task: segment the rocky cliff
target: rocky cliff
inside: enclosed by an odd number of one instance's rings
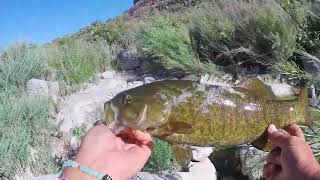
[[[193,6],[202,1],[200,0],[134,0],[134,6],[127,11],[126,13],[132,16],[136,16],[144,13],[145,12],[150,12],[166,10],[176,10],[181,9],[185,7]]]

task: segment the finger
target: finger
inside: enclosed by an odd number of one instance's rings
[[[136,159],[140,159],[144,161],[146,161],[149,157],[151,154],[151,150],[147,147],[149,146],[143,145],[140,147],[136,145],[134,146],[133,146],[127,150],[128,154],[128,155],[132,156],[132,158]]]
[[[152,138],[150,134],[146,132],[144,132],[137,130],[139,131],[135,131],[134,136],[137,140],[141,141],[142,143],[146,145],[147,144],[151,141],[152,141]]]
[[[128,151],[133,148],[137,147],[137,145],[135,144],[130,144],[124,143],[122,146],[125,151]]]
[[[285,148],[289,144],[291,136],[287,134],[282,133],[276,129],[278,128],[274,127],[276,126],[272,124],[268,127],[268,128],[267,132],[268,130],[269,139],[271,143],[272,144],[276,146],[281,148]]]
[[[277,151],[271,151],[271,152],[267,157],[266,161],[269,163],[277,165],[281,165],[281,155],[280,157],[281,152]]]
[[[271,177],[274,173],[276,169],[276,165],[275,165],[271,163],[268,163],[264,165],[263,170],[263,177],[266,179],[271,179]]]
[[[295,124],[291,124],[293,125],[289,125],[287,128],[288,133],[293,136],[296,136],[304,140],[305,140],[305,138],[303,132],[299,126]]]

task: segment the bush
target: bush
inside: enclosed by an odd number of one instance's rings
[[[267,8],[262,9],[258,12],[253,12],[248,19],[248,23],[243,26],[242,31],[247,37],[248,45],[253,46],[256,51],[260,54],[267,55],[276,59],[277,60],[285,60],[289,58],[296,49],[297,26],[292,21],[290,17],[281,9],[272,6]]]
[[[31,171],[37,173],[46,173],[50,172],[50,168],[54,167],[51,158],[49,137],[53,131],[53,126],[49,121],[49,99],[42,97],[27,97],[22,90],[15,90],[20,92],[18,97],[14,95],[12,90],[0,92],[0,165],[0,174],[8,176],[13,176],[18,172],[23,170],[27,167],[30,167]]]
[[[24,87],[27,81],[33,78],[45,78],[48,70],[46,55],[42,48],[36,48],[29,44],[25,43],[16,43],[11,46],[1,54],[0,59],[0,88],[6,88],[10,86],[15,86]]]
[[[109,45],[113,45],[115,44],[119,45],[123,48],[128,48],[132,42],[134,38],[134,33],[127,23],[120,17],[118,17],[106,23],[103,23],[99,22],[95,23],[91,26],[89,31],[89,35],[93,40],[98,41],[102,39],[107,41]]]
[[[305,18],[301,28],[300,28],[297,41],[298,41],[298,43],[302,48],[308,52],[309,52],[313,53],[319,50],[320,44],[320,2],[318,1],[313,1],[311,2],[310,3],[310,8],[309,6],[310,11],[308,11],[308,16]]]
[[[319,109],[311,108],[310,109],[311,118],[313,119],[313,131],[311,131],[309,127],[302,127],[302,129],[304,133],[306,138],[306,142],[310,145],[315,157],[319,160],[320,160],[320,151],[319,147],[320,141],[320,111]]]
[[[145,57],[150,57],[157,63],[161,64],[165,69],[169,70],[181,70],[192,73],[198,73],[207,72],[216,73],[217,71],[216,67],[212,64],[205,64],[200,61],[197,53],[193,49],[188,30],[185,26],[180,24],[179,24],[169,26],[165,25],[158,25],[157,27],[153,27],[147,28],[140,32],[137,38],[138,40],[138,50],[141,55]]]
[[[213,62],[219,65],[222,65],[216,61],[216,56],[222,53],[219,47],[226,45],[230,43],[231,39],[233,39],[233,34],[235,30],[235,24],[229,15],[223,12],[220,8],[215,5],[212,5],[212,3],[204,3],[200,7],[195,9],[192,13],[191,22],[189,23],[191,27],[191,32],[193,43],[195,48],[199,54],[201,61],[206,62]]]
[[[95,44],[90,43],[82,40],[72,40],[60,46],[54,47],[48,50],[49,56],[49,62],[50,66],[58,70],[59,74],[58,80],[62,80],[68,84],[73,85],[78,85],[89,80],[93,75],[99,71],[104,70],[110,66],[112,58],[110,49],[108,44],[104,41],[100,41]]]
[[[158,139],[154,138],[153,142],[153,146],[152,153],[148,160],[143,169],[143,171],[153,173],[160,173],[164,171],[172,169],[173,165],[173,154],[171,146],[167,143]]]
[[[276,64],[275,65],[275,69],[281,74],[288,79],[288,80],[297,84],[298,83],[302,80],[306,82],[313,77],[308,73],[302,70],[295,62],[291,61],[281,61]]]

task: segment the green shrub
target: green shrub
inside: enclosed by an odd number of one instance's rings
[[[302,127],[305,135],[306,141],[311,147],[312,150],[314,154],[317,159],[320,159],[320,151],[319,147],[320,143],[320,111],[319,109],[311,108],[310,109],[311,118],[313,119],[313,131],[308,127]]]
[[[73,129],[72,133],[74,137],[75,136],[78,140],[82,140],[84,137],[87,131],[85,127],[81,127]]]
[[[306,72],[301,69],[300,68],[295,62],[291,61],[281,61],[276,64],[275,63],[275,68],[278,72],[284,76],[290,81],[295,83],[299,83],[301,80],[306,81],[307,81],[312,78],[311,74],[310,74]]]
[[[308,52],[314,52],[319,50],[320,44],[320,2],[318,1],[312,1],[311,3],[310,1],[310,6],[308,11],[308,15],[304,20],[302,24],[302,26],[299,30],[298,38],[297,40],[299,45]]]
[[[112,58],[109,46],[105,41],[101,41],[94,44],[81,40],[72,40],[60,46],[55,47],[51,47],[48,51],[49,55],[49,65],[53,68],[58,70],[59,76],[59,80],[62,80],[68,84],[73,85],[78,85],[91,79],[97,72],[105,69],[110,66]]]
[[[48,140],[53,131],[53,126],[49,120],[49,99],[42,97],[27,97],[22,90],[16,90],[19,92],[19,96],[14,95],[12,90],[0,92],[0,165],[0,174],[3,174],[7,176],[13,176],[18,172],[27,168],[25,167],[30,167],[31,171],[37,173],[48,173],[54,165],[53,165],[50,152],[51,148],[50,141]]]
[[[139,53],[143,56],[152,58],[155,62],[160,64],[168,70],[181,70],[192,73],[210,72],[213,73],[217,72],[216,67],[212,64],[205,64],[200,61],[198,55],[194,50],[192,46],[188,29],[183,25],[178,24],[174,25],[168,26],[167,25],[147,28],[140,32],[137,38],[138,40],[138,49]]]
[[[171,146],[167,143],[158,139],[154,139],[153,142],[153,146],[152,153],[148,160],[143,169],[143,171],[153,173],[160,173],[164,171],[172,169],[173,165],[173,155]]]
[[[97,22],[90,26],[90,36],[93,40],[97,41],[102,39],[107,41],[109,45],[111,45],[115,44],[119,45],[123,48],[125,48],[129,47],[132,42],[134,37],[134,33],[130,27],[128,25],[125,20],[124,20],[120,17],[118,17],[106,23]]]
[[[45,78],[47,73],[48,67],[47,62],[46,55],[43,49],[34,47],[32,45],[25,43],[17,43],[14,44],[4,51],[0,57],[0,88],[6,88],[10,86],[20,86],[24,87],[27,81],[33,78]]]
[[[278,60],[285,60],[289,58],[296,49],[296,45],[297,27],[292,21],[288,15],[281,9],[270,6],[269,8],[262,9],[258,12],[252,12],[248,20],[248,23],[243,26],[242,31],[247,37],[248,44],[254,47],[254,48],[258,53],[272,57]]]
[[[194,32],[199,33],[199,38],[201,38],[200,40],[204,43],[216,43],[228,41],[232,39],[233,34],[235,30],[235,24],[231,17],[220,9],[220,8],[215,5],[212,5],[208,3],[204,3],[204,4],[192,12],[192,19],[190,23],[192,27]]]

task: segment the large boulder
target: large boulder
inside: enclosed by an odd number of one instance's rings
[[[59,99],[59,83],[56,81],[50,82],[52,81],[48,81],[37,79],[32,79],[28,81],[26,85],[27,87],[27,91],[29,95],[41,96],[45,96],[50,98],[54,101],[53,102],[57,104]]]

